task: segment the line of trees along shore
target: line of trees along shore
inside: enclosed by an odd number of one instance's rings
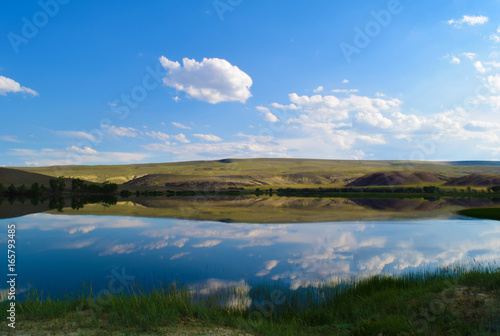
[[[9,197],[17,197],[21,196],[30,197],[35,197],[60,195],[66,192],[66,180],[62,177],[49,180],[49,189],[45,185],[34,182],[28,189],[24,184],[17,187],[12,184],[5,188],[0,182],[0,196]],[[115,195],[118,189],[118,184],[106,182],[100,185],[98,184],[89,184],[80,179],[71,179],[71,195],[75,194],[80,195],[96,194],[105,195]]]

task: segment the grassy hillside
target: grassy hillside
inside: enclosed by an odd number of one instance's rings
[[[47,188],[49,185],[49,180],[54,177],[38,173],[32,172],[28,172],[18,169],[0,168],[0,182],[4,187],[8,187],[11,183],[17,186],[24,184],[28,187],[33,183],[37,183],[40,185],[44,184]]]
[[[426,173],[440,176],[434,184],[443,184],[439,180],[456,178],[470,174],[500,175],[500,166],[487,162],[474,162],[462,164],[456,162],[394,161],[327,160],[299,159],[224,159],[226,160],[123,165],[31,167],[19,167],[14,169],[30,173],[35,173],[54,177],[63,176],[71,178],[78,178],[94,182],[101,182],[108,181],[121,184],[129,182],[127,188],[141,187],[145,185],[164,186],[175,188],[252,187],[264,186],[277,187],[291,187],[295,185],[303,187],[311,187],[344,186],[368,174],[384,172],[402,173],[413,172]]]

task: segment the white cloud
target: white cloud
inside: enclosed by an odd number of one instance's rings
[[[495,34],[491,34],[490,36],[490,40],[491,40],[496,43],[500,43],[500,36]]]
[[[135,251],[136,249],[136,245],[132,243],[128,243],[130,244],[120,244],[108,247],[104,252],[99,253],[99,256],[104,256],[116,254],[129,254]]]
[[[203,242],[192,246],[192,247],[197,248],[204,248],[202,247],[210,248],[219,245],[222,241],[220,240],[208,240]]]
[[[171,245],[175,246],[179,248],[185,247],[184,246],[189,239],[190,238],[182,238],[172,243]]]
[[[270,105],[274,107],[275,108],[285,110],[297,110],[301,108],[299,107],[292,103],[293,104],[287,105],[283,105],[275,102]]]
[[[454,56],[453,56],[450,62],[452,64],[460,64],[461,60],[460,62],[460,59]]]
[[[109,134],[116,137],[137,137],[138,135],[137,130],[131,127],[118,127],[111,125],[101,125],[102,128],[106,129]]]
[[[216,142],[222,141],[223,140],[219,137],[215,135],[211,134],[193,134],[193,136],[194,136],[201,139],[205,141]]]
[[[486,78],[486,80],[489,86],[490,91],[495,94],[498,93],[500,93],[500,74],[494,74],[496,75],[491,75]]]
[[[313,90],[314,93],[318,93],[323,91],[324,89],[324,87],[322,86],[318,86],[317,88]]]
[[[97,154],[99,153],[95,150],[87,146],[80,148],[76,146],[72,146],[68,148],[68,150],[79,154],[86,154],[88,155],[93,154]]]
[[[332,89],[331,91],[335,93],[346,93],[346,94],[358,92],[360,91],[357,89]]]
[[[448,21],[448,24],[454,25],[455,27],[459,27],[465,24],[472,26],[485,23],[488,22],[489,18],[485,16],[474,16],[464,15],[462,19],[458,20],[452,19]]]
[[[179,128],[184,129],[191,129],[191,127],[189,127],[177,122],[172,122],[172,125]]]
[[[0,76],[0,95],[4,96],[8,93],[26,93],[34,96],[38,96],[37,92],[29,88],[22,86],[17,82],[9,78],[2,76]]]
[[[256,106],[256,109],[263,113],[270,112],[269,108],[262,106]]]
[[[298,96],[295,92],[289,95],[290,101],[298,106],[313,120],[318,120],[330,121],[348,119],[349,113],[355,111],[359,113],[375,113],[396,108],[402,105],[402,101],[398,99],[393,99],[371,98],[363,96],[352,95],[346,98],[338,98],[335,96],[325,96],[317,95],[309,97],[307,96]]]
[[[468,53],[463,53],[462,55],[470,59],[471,60],[473,60],[477,55],[476,53],[470,52],[466,52]]]
[[[270,112],[266,112],[264,118],[266,121],[273,122],[278,122],[279,120],[277,116]]]
[[[22,158],[26,165],[33,166],[73,165],[85,164],[128,163],[139,162],[151,156],[147,153],[108,152],[100,152],[92,153],[93,149],[86,147],[82,149],[75,146],[71,146],[65,150],[59,150],[46,148],[41,150],[19,149],[10,149],[8,154],[20,157]]]
[[[93,142],[100,142],[101,140],[100,138],[95,135],[82,131],[52,131],[56,134],[60,136],[72,138],[87,140]]]
[[[190,252],[181,252],[183,253],[179,253],[174,255],[169,259],[172,260],[178,259],[190,254]]]
[[[252,157],[288,157],[286,146],[281,145],[272,141],[266,142],[260,142],[249,137],[249,141],[234,142],[200,143],[189,144],[176,146],[177,145],[155,143],[142,146],[147,150],[154,152],[162,152],[171,153],[177,156],[177,159],[182,160],[213,159],[219,159],[229,157],[247,158]]]
[[[279,264],[279,260],[270,260],[265,263],[264,268],[255,275],[259,277],[260,277],[268,275],[272,269],[273,269]]]
[[[163,133],[159,131],[147,131],[149,132],[145,132],[144,134],[151,137],[151,138],[163,141],[166,141],[171,137],[167,134]]]
[[[349,80],[348,79],[345,79],[341,82],[345,84],[349,83]]]
[[[184,143],[190,143],[190,142],[183,133],[179,133],[181,134],[171,136],[171,138],[181,142]]]
[[[474,64],[474,66],[479,73],[483,74],[488,70],[485,68],[484,67],[480,61],[476,61]]]
[[[355,117],[356,121],[361,123],[365,123],[372,126],[377,127],[384,129],[391,128],[389,127],[393,126],[393,122],[389,119],[383,116],[381,112],[377,111],[368,111],[366,112],[358,112]]]
[[[358,135],[357,138],[358,139],[364,142],[372,144],[386,144],[386,142],[381,134],[378,134],[374,135],[370,135],[372,136],[364,135]]]
[[[5,135],[0,135],[0,139],[1,141],[12,142],[19,143],[22,141],[18,140],[17,136]]]
[[[160,59],[161,64],[167,71],[167,75],[163,79],[163,83],[180,91],[184,91],[189,97],[214,104],[221,102],[238,101],[243,103],[252,96],[249,88],[253,85],[251,77],[237,67],[232,65],[227,60],[216,58],[204,58],[200,63],[192,59],[184,58],[182,67],[178,62],[173,62],[162,56]]]
[[[264,120],[271,122],[278,122],[279,120],[279,119],[276,115],[271,112],[269,108],[262,106],[257,106],[256,109],[263,113],[264,113]],[[278,108],[284,108],[284,106],[280,104]]]
[[[496,68],[500,68],[500,62],[495,61],[491,61],[489,62],[485,62],[485,64],[490,65]]]

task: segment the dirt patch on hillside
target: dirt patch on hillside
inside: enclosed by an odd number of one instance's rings
[[[444,185],[449,186],[487,186],[500,185],[500,176],[496,175],[476,174],[471,174],[451,179]]]
[[[428,183],[441,183],[446,181],[446,177],[437,174],[426,172],[405,173],[403,172],[379,172],[365,175],[346,185],[349,186],[383,186],[396,185],[415,184],[419,184],[423,182]]]

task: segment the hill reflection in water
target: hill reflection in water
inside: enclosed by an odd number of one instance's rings
[[[498,205],[500,200],[491,198],[335,198],[277,197],[237,196],[194,196],[192,197],[154,197],[122,199],[114,202],[87,204],[70,199],[65,199],[54,202],[45,201],[34,205],[26,201],[22,204],[18,201],[12,202],[1,202],[0,207],[0,218],[11,218],[33,213],[44,212],[77,215],[103,215],[145,217],[163,217],[230,222],[263,223],[321,222],[334,221],[371,220],[397,220],[427,218],[449,218],[458,210],[474,207],[489,207]],[[57,203],[57,209],[50,209],[49,205]]]

